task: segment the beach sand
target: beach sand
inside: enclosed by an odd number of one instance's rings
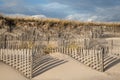
[[[5,64],[1,62],[0,63],[0,80],[29,80],[27,79],[16,70],[12,68],[12,67]]]
[[[120,80],[120,63],[117,64],[106,71],[104,72],[99,72],[88,67],[81,63],[66,55],[61,54],[57,53],[53,53],[55,54],[49,54],[54,57],[59,57],[59,58],[67,60],[68,62],[65,63],[51,69],[33,78],[32,80]],[[0,63],[0,80],[29,80],[27,79],[23,76],[20,73],[9,66],[1,62]]]

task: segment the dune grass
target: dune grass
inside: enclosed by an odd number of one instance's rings
[[[71,26],[71,25],[75,27],[78,26],[103,26],[116,27],[120,27],[120,23],[118,22],[119,23],[115,22],[117,23],[113,22],[83,22],[72,20],[65,20],[61,19],[49,18],[43,18],[45,19],[41,18],[37,19],[39,18],[35,19],[37,18],[27,17],[21,18],[23,17],[19,18],[21,17],[8,17],[1,15],[0,16],[0,20],[5,20],[3,21],[7,23],[5,24],[11,25],[9,23],[11,22],[15,25],[20,22],[23,23],[29,23],[30,25],[30,21],[32,23],[34,23],[34,25],[39,26],[39,25],[43,25],[47,24],[51,27],[58,25],[60,25],[57,27],[64,26]]]

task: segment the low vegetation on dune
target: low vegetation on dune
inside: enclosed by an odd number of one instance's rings
[[[0,15],[0,35],[4,35],[4,34],[9,36],[10,35],[19,37],[17,38],[24,37],[25,37],[26,40],[31,41],[47,41],[44,43],[45,42],[40,43],[41,45],[44,44],[49,44],[50,41],[55,41],[62,42],[63,39],[64,40],[68,40],[68,42],[65,42],[66,45],[63,46],[75,47],[79,47],[75,45],[77,44],[71,44],[75,42],[76,42],[76,40],[82,39],[86,39],[86,38],[90,39],[90,42],[93,41],[94,38],[102,38],[120,36],[119,34],[120,32],[120,23],[101,22],[86,22],[74,21],[58,19],[50,18],[42,18],[24,17],[9,17],[2,15]],[[80,43],[83,45],[88,45],[87,43],[85,44],[82,42]],[[72,43],[68,44],[69,40],[72,42]],[[15,40],[14,38],[11,39]],[[1,37],[0,37],[1,39],[3,38]],[[58,45],[62,45],[62,43],[61,44]],[[97,44],[96,42],[95,44]]]
[[[52,19],[48,18],[40,18],[24,17],[25,18],[21,17],[22,18],[18,17],[9,17],[2,15],[0,15],[0,29],[6,29],[8,33],[9,32],[15,32],[15,31],[20,33],[25,31],[26,30],[31,30],[31,28],[36,28],[41,30],[41,32],[48,33],[47,35],[51,34],[55,34],[54,35],[58,33],[59,38],[62,34],[62,33],[64,34],[68,34],[65,32],[71,32],[73,35],[74,33],[77,34],[84,35],[86,31],[86,34],[89,34],[89,31],[95,32],[95,30],[98,34],[99,32],[99,30],[110,31],[115,32],[119,32],[120,27],[120,23],[113,23],[101,22],[103,23],[99,22],[85,22],[75,21],[65,20],[50,18]]]
[[[86,27],[93,26],[99,26],[114,27],[120,27],[120,23],[106,22],[84,22],[69,20],[56,19],[52,18],[40,18],[26,17],[22,18],[24,17],[19,18],[21,17],[10,17],[6,16],[8,17],[1,15],[0,16],[0,28],[4,27],[5,26],[13,27],[14,26],[23,26],[21,27],[28,26],[33,27],[37,26],[35,27],[40,27],[40,29],[43,25],[43,27],[48,29],[53,27],[60,28],[76,28],[82,26],[88,26]]]

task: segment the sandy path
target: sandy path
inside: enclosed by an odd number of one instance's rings
[[[0,63],[0,80],[29,80],[27,79],[20,74],[18,74],[20,73],[9,66],[1,62]]]
[[[68,60],[68,62],[53,68],[33,78],[32,80],[120,80],[120,63],[117,64],[109,69],[105,72],[104,73],[100,72],[99,72],[88,67],[82,64],[68,56],[59,54],[54,54],[51,56],[62,58]],[[20,74],[15,70],[9,66],[7,66],[7,65],[0,62],[0,80],[28,80]]]
[[[44,73],[40,75],[35,77],[35,78],[32,79],[35,80],[116,80],[114,79],[106,73],[99,72],[92,69],[88,67],[86,67],[86,66],[71,58],[67,56],[59,55],[59,54],[58,55],[62,57],[60,58],[64,58],[70,62],[68,62],[66,63],[56,67],[52,69],[47,71]],[[54,55],[55,57],[55,54]]]
[[[113,66],[104,73],[109,74],[107,75],[111,76],[111,78],[113,78],[115,80],[120,80],[120,61],[119,63]]]

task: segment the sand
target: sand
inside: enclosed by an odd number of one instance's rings
[[[68,56],[59,54],[60,53],[54,53],[56,54],[52,54],[51,56],[58,57],[62,59],[64,59],[68,61],[67,63],[62,64],[47,71],[33,78],[32,80],[120,80],[120,63],[117,64],[106,71],[104,72],[99,72],[90,68],[75,60]],[[20,74],[19,73],[19,72],[15,70],[9,66],[8,66],[5,64],[1,62],[0,63],[0,80],[28,80]]]
[[[27,79],[16,70],[9,66],[1,62],[0,63],[0,80],[29,80]]]

